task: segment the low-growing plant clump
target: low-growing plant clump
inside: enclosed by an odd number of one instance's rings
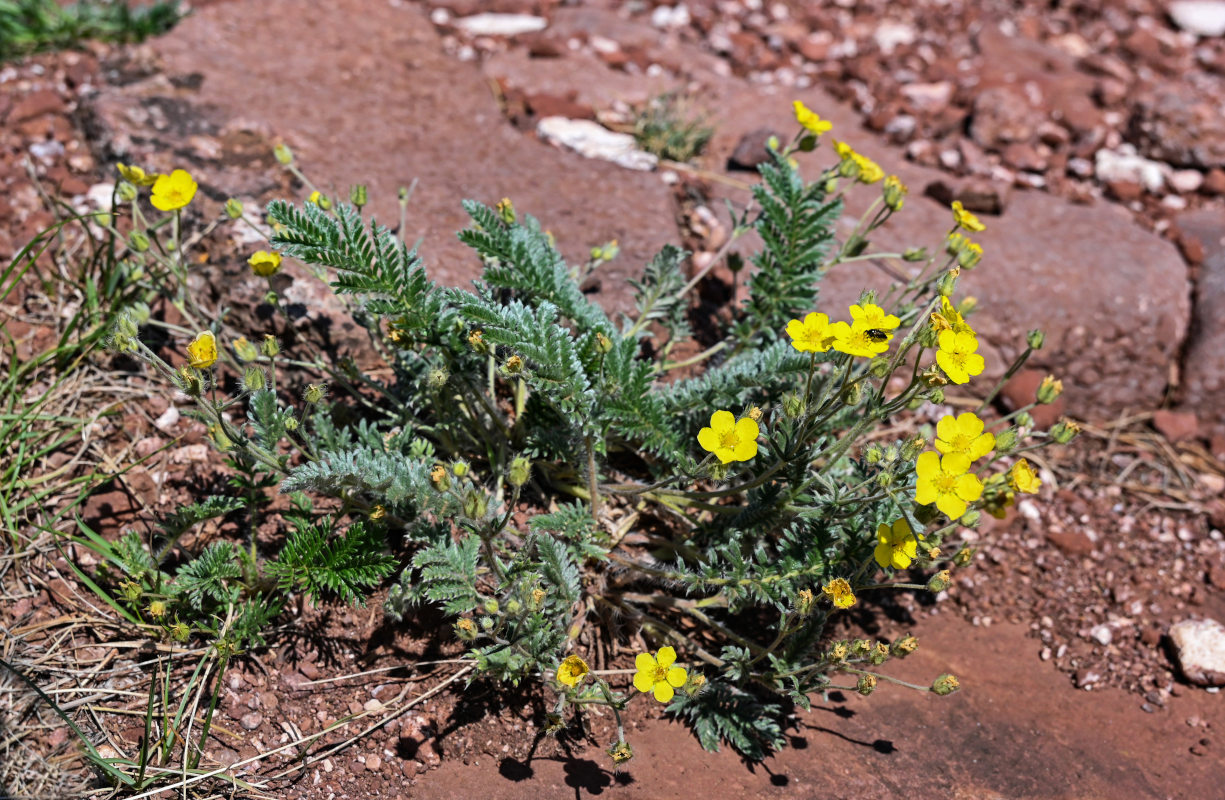
[[[749,210],[735,220],[735,236],[754,229],[763,243],[747,282],[747,298],[712,332],[696,333],[689,295],[717,262],[687,275],[687,252],[666,246],[634,281],[636,312],[614,318],[579,289],[583,278],[617,255],[615,243],[595,248],[586,263],[567,264],[544,225],[504,200],[493,207],[466,201],[471,222],[458,236],[484,264],[481,278],[468,289],[435,286],[417,250],[364,214],[366,190],[357,186],[346,203],[313,190],[305,202],[273,201],[260,221],[233,199],[224,209],[231,220],[271,232],[267,248],[249,255],[253,274],[269,279],[268,304],[284,309],[271,280],[294,258],[345,298],[391,378],[310,353],[285,352],[275,336],[236,328],[187,292],[189,207],[197,184],[184,170],[156,176],[125,164],[107,228],[120,244],[127,278],[166,293],[188,323],[178,329],[150,319],[147,302],[123,310],[112,332],[113,349],[145,361],[183,396],[233,470],[233,494],[201,499],[167,519],[151,540],[129,533],[113,543],[85,529],[77,540],[103,554],[103,569],[82,576],[128,620],[174,642],[209,642],[218,688],[226,662],[261,642],[261,632],[295,596],[360,602],[394,574],[385,613],[400,621],[427,603],[446,613],[479,679],[534,686],[554,698],[547,728],[560,731],[587,706],[606,706],[619,722],[607,752],[618,766],[633,756],[619,719],[637,697],[665,704],[711,750],[726,742],[752,760],[783,746],[784,710],[836,689],[871,694],[882,680],[945,696],[959,688],[952,674],[916,687],[890,676],[887,662],[915,651],[916,638],[842,640],[830,635],[836,615],[889,589],[941,593],[973,554],[958,532],[1039,487],[1025,452],[1076,435],[1074,422],[1036,431],[1027,406],[998,419],[985,413],[999,388],[1043,342],[1039,331],[979,402],[952,394],[984,373],[970,298],[955,299],[960,271],[979,268],[981,222],[957,203],[934,248],[881,253],[870,248],[874,233],[905,205],[906,185],[842,141],[834,142],[835,159],[806,181],[800,168],[828,135],[830,124],[796,102],[798,132],[788,144],[773,141]],[[893,264],[896,283],[867,291],[845,311],[821,302],[821,278],[869,259]],[[248,541],[219,540],[189,553],[180,537],[203,520],[242,511]],[[879,192],[850,235],[834,237],[846,192]],[[894,422],[922,404],[952,404],[964,409],[902,435]],[[169,364],[143,340],[148,325],[163,325],[182,342],[179,363]],[[274,553],[257,546],[257,524],[275,518],[289,533]],[[615,656],[616,644],[639,644],[633,669],[592,669]],[[287,374],[325,376],[294,397],[278,389]],[[412,557],[401,565],[387,552],[388,539],[406,544]],[[204,737],[183,745],[183,759],[195,768]],[[1053,402],[1061,387],[1051,377],[1033,402]],[[283,146],[277,159],[314,189]],[[272,489],[291,496],[288,511],[271,509]],[[127,781],[144,764],[106,764]],[[148,737],[171,756],[166,730]],[[221,391],[226,373],[237,377],[238,391]]]

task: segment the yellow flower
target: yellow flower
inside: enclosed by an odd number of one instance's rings
[[[964,209],[963,204],[959,201],[953,201],[951,205],[953,215],[956,227],[960,227],[971,232],[980,232],[985,230],[986,226],[971,212]]]
[[[149,603],[147,610],[149,616],[155,619],[160,619],[164,617],[167,610],[167,606],[165,602],[161,600],[155,600]]]
[[[758,446],[756,440],[760,432],[758,424],[747,416],[737,421],[730,411],[720,410],[712,414],[710,427],[702,428],[697,437],[700,445],[709,452],[713,453],[725,464],[734,461],[747,461],[757,454]]]
[[[833,349],[840,352],[859,357],[874,357],[888,350],[890,340],[892,335],[880,329],[864,327],[857,323],[853,326],[841,321],[832,324],[829,329],[834,338]]]
[[[556,672],[557,679],[560,683],[573,688],[585,678],[589,671],[589,667],[583,659],[576,655],[568,655],[561,663]]]
[[[280,269],[282,257],[279,253],[258,250],[247,260],[254,274],[261,277],[269,277],[277,273]]]
[[[881,523],[877,530],[878,543],[874,550],[874,559],[883,568],[905,569],[909,567],[916,555],[918,541],[924,538],[921,534],[916,537],[906,519],[900,518],[891,524]]]
[[[916,465],[917,482],[915,500],[922,505],[936,504],[937,508],[951,519],[958,519],[965,513],[968,503],[979,499],[982,495],[984,486],[978,477],[968,472],[971,462],[967,456],[956,453],[947,454],[942,457],[929,450],[918,457]]]
[[[827,120],[822,120],[819,115],[809,109],[800,100],[794,100],[793,105],[794,111],[797,122],[806,129],[813,134],[819,136],[829,131],[832,127],[832,123]]]
[[[192,342],[187,345],[187,353],[189,357],[189,366],[198,369],[208,369],[216,362],[218,355],[215,336],[211,331],[205,331],[198,334]]]
[[[871,184],[882,180],[885,176],[883,169],[874,161],[860,154],[856,153],[851,157],[859,168],[857,180],[865,184]]]
[[[966,384],[972,376],[980,375],[985,367],[985,359],[976,353],[978,345],[976,337],[972,333],[944,330],[939,333],[938,340],[939,349],[936,355],[937,364],[954,384]]]
[[[682,687],[687,682],[687,672],[682,668],[672,666],[676,659],[676,652],[670,645],[659,649],[654,658],[648,653],[639,653],[635,661],[637,670],[633,680],[634,685],[641,693],[653,692],[655,698],[662,703],[668,703],[674,696],[674,688]]]
[[[162,211],[171,211],[183,208],[191,202],[198,188],[197,183],[187,171],[180,169],[176,169],[169,175],[159,175],[153,185],[151,199],[152,205]]]
[[[380,504],[376,504],[369,514],[369,518],[376,521],[382,519],[386,516],[386,510],[384,506]]]
[[[965,321],[962,315],[947,297],[941,296],[941,311],[930,314],[933,327],[936,331],[951,330],[956,333],[968,333],[972,336],[976,336],[975,332]]]
[[[789,322],[786,328],[786,332],[791,339],[794,348],[802,352],[827,352],[833,344],[833,338],[829,332],[830,326],[827,314],[813,312],[807,315],[803,320],[794,319]]]
[[[987,454],[994,447],[995,437],[991,432],[984,432],[984,422],[972,412],[966,412],[956,417],[949,415],[943,417],[938,423],[935,447],[942,454],[953,453],[963,455],[973,461]]]
[[[885,331],[895,330],[900,324],[899,317],[892,315],[887,315],[883,309],[878,305],[870,303],[865,303],[861,305],[857,304],[849,306],[849,311],[854,325],[867,329],[877,329]]]
[[[848,581],[843,578],[835,578],[822,587],[822,591],[836,608],[846,609],[856,604],[856,598]]]
[[[1041,485],[1041,481],[1036,472],[1029,464],[1026,459],[1020,458],[1013,466],[1008,473],[1010,486],[1016,491],[1029,494],[1037,494]]]
[[[835,140],[834,143],[835,149],[838,155],[843,161],[852,160],[854,155],[856,154],[853,148],[845,142]]]
[[[317,205],[319,205],[322,195],[318,190],[313,190],[308,197],[308,201]]]
[[[152,174],[147,173],[143,168],[134,165],[130,166],[118,162],[117,168],[122,177],[131,183],[138,186],[148,186],[152,185],[157,181],[159,177],[156,173]]]

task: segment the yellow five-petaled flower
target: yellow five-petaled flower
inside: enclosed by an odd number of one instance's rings
[[[878,543],[874,550],[874,558],[882,568],[905,569],[909,567],[916,555],[918,541],[924,538],[921,534],[916,537],[906,519],[900,518],[891,524],[881,523],[877,530]]]
[[[561,663],[556,672],[557,681],[572,688],[582,681],[589,672],[589,667],[581,657],[572,654],[566,657]]]
[[[734,461],[746,461],[751,459],[757,454],[758,448],[756,440],[760,433],[758,423],[747,416],[737,420],[730,411],[720,410],[712,414],[710,426],[701,429],[698,434],[698,442],[705,450],[714,454],[725,464]]]
[[[797,122],[807,130],[813,134],[819,136],[829,131],[832,127],[832,123],[827,120],[821,119],[819,115],[809,109],[800,100],[794,100],[793,106]]]
[[[833,344],[835,338],[830,332],[831,327],[827,314],[813,312],[805,316],[803,320],[794,319],[789,322],[785,330],[792,340],[792,344],[795,349],[802,352],[827,352]]]
[[[846,609],[856,604],[856,598],[849,582],[843,578],[834,578],[822,587],[822,592],[836,608]]]
[[[147,173],[143,168],[133,165],[129,166],[121,162],[117,164],[117,168],[123,178],[137,186],[149,186],[154,184],[159,177],[157,173]]]
[[[281,267],[282,257],[279,253],[258,250],[247,260],[254,274],[261,277],[269,277],[277,273]]]
[[[937,363],[953,383],[960,384],[968,383],[969,379],[982,373],[985,368],[985,359],[977,353],[978,343],[974,334],[969,332],[959,332],[951,329],[941,331],[938,336],[938,350],[936,354]]]
[[[1014,490],[1028,494],[1037,494],[1041,485],[1041,480],[1025,458],[1020,458],[1009,471],[1009,483]]]
[[[921,454],[917,459],[916,468],[917,479],[915,501],[922,505],[936,504],[937,508],[951,519],[958,519],[965,513],[968,503],[979,499],[983,492],[983,484],[977,476],[968,472],[972,461],[967,456],[957,453],[950,453],[941,457],[935,452],[929,451]]]
[[[218,355],[215,336],[211,331],[203,331],[197,335],[193,341],[186,346],[187,353],[189,357],[189,366],[198,369],[208,369],[216,362]]]
[[[991,432],[984,432],[984,422],[972,412],[965,412],[958,416],[947,415],[941,418],[937,425],[936,449],[943,454],[953,453],[963,455],[973,461],[985,455],[994,447],[995,437]]]
[[[199,186],[188,171],[177,169],[168,175],[159,175],[153,184],[150,201],[153,206],[163,211],[173,211],[187,206],[193,198]]]
[[[637,670],[633,680],[634,685],[641,693],[653,692],[655,699],[662,703],[670,702],[677,688],[684,686],[688,678],[686,670],[672,666],[676,659],[676,652],[670,645],[659,649],[654,657],[647,653],[638,654],[635,662]]]

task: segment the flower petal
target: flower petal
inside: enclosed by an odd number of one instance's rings
[[[641,692],[647,692],[651,691],[654,685],[654,669],[649,672],[645,671],[640,671],[636,673],[633,680],[633,684],[636,689]]]
[[[720,446],[720,438],[717,432],[712,428],[707,427],[700,430],[697,437],[700,445],[703,449],[709,452],[715,452]]]
[[[981,434],[984,428],[984,422],[977,415],[972,412],[965,412],[957,417],[957,422],[960,432],[969,437],[976,437]]]
[[[678,688],[684,685],[688,678],[686,670],[678,667],[674,667],[668,670],[666,677],[667,683],[674,687]]]
[[[721,434],[726,430],[735,428],[735,417],[730,411],[724,410],[718,410],[712,414],[711,421],[711,426],[716,432]]]
[[[655,668],[657,664],[656,659],[648,653],[641,653],[636,656],[635,664],[636,668],[639,672],[652,672]]]
[[[973,461],[984,456],[993,449],[995,442],[995,436],[991,433],[986,433],[975,438],[971,445],[967,454]]]
[[[758,445],[756,441],[752,440],[740,440],[732,451],[732,460],[739,461],[746,461],[751,459],[757,455],[758,449]]]
[[[954,494],[943,494],[939,496],[936,504],[938,509],[952,520],[960,518],[965,512],[967,507],[966,503]]]
[[[879,565],[883,568],[888,568],[892,566],[893,549],[887,542],[879,542],[874,549],[874,558]]]
[[[937,453],[930,451],[926,451],[918,456],[915,469],[917,477],[921,480],[929,480],[938,476],[941,472],[940,463],[940,457]]]
[[[943,453],[949,451],[947,443],[951,442],[961,433],[961,429],[956,419],[951,415],[946,415],[938,421],[936,430],[937,438],[935,445],[938,450]],[[944,447],[942,447],[942,439],[944,443]]]
[[[907,569],[910,565],[913,559],[901,548],[894,548],[892,551],[892,566],[896,569]]]
[[[654,684],[654,695],[655,699],[662,703],[667,703],[671,701],[675,693],[673,687],[665,681],[661,681]]]
[[[937,500],[938,494],[932,481],[920,479],[916,484],[915,498],[915,502],[921,505],[929,505]]]
[[[664,646],[657,651],[656,660],[659,666],[665,669],[669,667],[675,662],[677,657],[674,648],[670,646]]]
[[[947,475],[957,476],[967,473],[972,463],[969,457],[958,453],[951,453],[943,456],[941,463],[942,471]]]
[[[972,474],[966,474],[957,478],[955,485],[955,492],[958,497],[964,501],[971,502],[979,499],[982,495],[984,487],[980,479],[976,476]]]
[[[957,338],[957,334],[951,330],[942,330],[938,336],[938,346],[940,350],[947,351],[954,351],[956,348]]]
[[[735,428],[736,436],[741,442],[746,441],[751,441],[757,439],[760,434],[760,429],[758,423],[749,417],[745,417],[736,422]]]
[[[966,356],[965,365],[966,372],[971,376],[975,376],[981,374],[985,368],[985,360],[982,356],[975,353],[971,353]]]

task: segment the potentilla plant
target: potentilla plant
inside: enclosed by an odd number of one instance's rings
[[[835,159],[806,181],[799,161],[817,152],[832,126],[797,101],[798,132],[789,143],[771,142],[752,207],[734,222],[737,236],[752,228],[763,240],[742,302],[721,329],[698,344],[690,324],[690,293],[719,259],[688,276],[684,251],[665,246],[634,283],[636,311],[614,318],[580,291],[580,282],[618,254],[615,242],[594,248],[586,263],[568,265],[541,223],[504,200],[493,207],[466,201],[471,224],[458,234],[485,266],[471,288],[442,288],[431,282],[416,250],[362,213],[366,189],[355,187],[347,204],[313,189],[285,147],[276,156],[314,191],[302,204],[274,200],[265,211],[273,236],[248,262],[256,276],[272,277],[288,257],[304,263],[346,298],[392,376],[383,380],[352,365],[283,353],[263,332],[231,330],[199,310],[200,328],[184,338],[182,365],[168,365],[140,341],[139,319],[124,318],[115,335],[115,346],[149,361],[190,400],[217,444],[246,475],[241,496],[253,507],[270,483],[296,496],[291,544],[278,554],[217,543],[235,563],[204,588],[169,594],[161,616],[170,620],[198,596],[211,603],[302,591],[359,599],[389,568],[380,541],[402,537],[412,548],[385,606],[399,620],[428,603],[447,613],[479,674],[498,681],[533,684],[556,699],[546,727],[559,730],[588,706],[606,706],[619,722],[608,754],[620,766],[634,754],[619,720],[628,702],[657,702],[691,725],[707,749],[725,742],[755,760],[782,746],[784,709],[839,688],[870,695],[882,680],[945,696],[959,687],[951,674],[919,687],[889,676],[887,662],[915,651],[916,638],[844,640],[830,635],[838,614],[889,589],[940,593],[973,555],[960,532],[1041,485],[1024,453],[1077,433],[1070,420],[1039,432],[1026,406],[998,419],[986,412],[1000,387],[1043,342],[1036,330],[1000,381],[974,399],[958,392],[985,372],[969,298],[956,299],[960,272],[980,267],[982,222],[956,202],[936,248],[881,253],[870,246],[875,232],[904,207],[907,187],[845,142],[834,141]],[[840,309],[821,302],[820,284],[827,271],[869,259],[890,263],[897,280]],[[326,373],[329,381],[293,398],[274,390],[277,368]],[[848,237],[833,235],[846,192],[879,193]],[[153,185],[153,204],[182,202],[187,185],[176,171]],[[897,423],[910,409],[957,400],[935,426]],[[241,375],[241,393],[222,397],[214,375],[224,362]],[[633,669],[597,668],[627,649],[636,653]],[[1050,377],[1033,402],[1051,403],[1062,389]],[[178,249],[170,259],[175,275],[189,263]],[[314,511],[308,497],[327,498],[328,514]],[[247,213],[232,200],[226,214],[241,221]],[[129,200],[141,180],[126,174]],[[410,192],[401,192],[401,230]]]

